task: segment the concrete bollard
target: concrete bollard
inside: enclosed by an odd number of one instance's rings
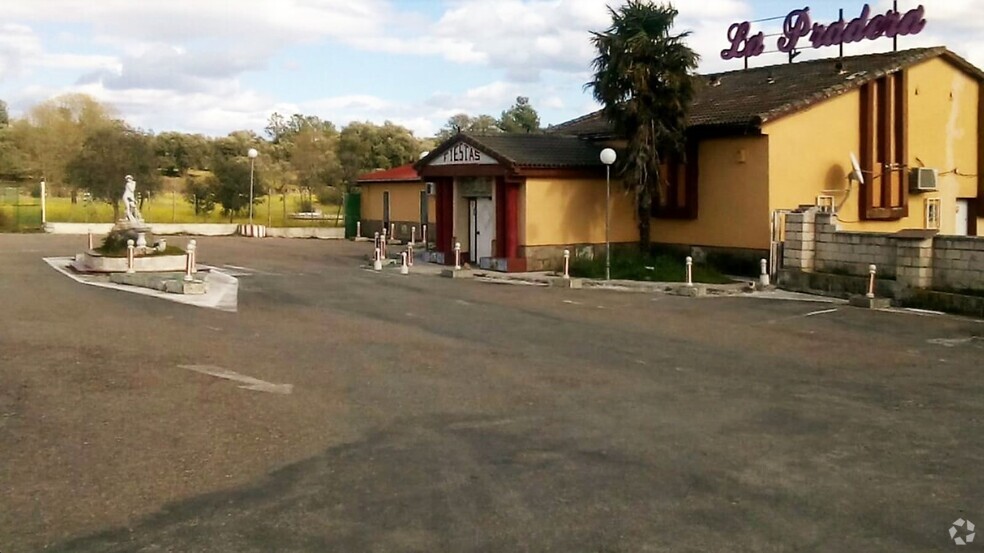
[[[429,246],[428,236],[427,231],[427,225],[425,224],[423,225],[422,226],[422,234],[421,239],[425,246],[425,252]]]
[[[376,271],[381,271],[382,269],[381,249],[378,246],[374,251],[374,258],[373,269]]]
[[[193,269],[193,263],[192,259],[193,253],[193,249],[191,245],[189,245],[186,250],[186,264],[184,280],[187,281],[192,281],[194,272]]]
[[[405,251],[401,253],[401,267],[400,271],[401,275],[409,275],[408,256],[406,251]]]
[[[92,250],[93,248],[93,236],[91,230],[88,233],[88,250]]]
[[[184,280],[189,281],[193,280],[196,269],[196,255],[197,245],[194,239],[188,242],[186,250],[186,274]]]
[[[461,252],[461,246],[460,242],[456,242],[454,246],[455,270],[461,270],[460,256]]]
[[[191,266],[192,274],[197,273],[197,240],[193,239],[189,241],[189,250],[191,254]]]
[[[387,228],[383,227],[380,237],[380,246],[381,254],[384,259],[387,255],[388,238],[387,233]]]
[[[389,236],[391,240],[395,240],[396,233],[395,232],[395,223],[391,223],[390,228]]]
[[[763,258],[760,262],[761,271],[760,276],[760,285],[764,287],[770,286],[770,276],[768,270],[768,260]]]
[[[876,285],[876,279],[877,269],[876,265],[873,264],[869,266],[869,281],[868,292],[866,295],[867,298],[872,299],[876,297],[875,293]]]
[[[570,279],[570,271],[569,273],[570,265],[570,251],[566,249],[563,251],[564,260],[563,279]]]
[[[134,240],[131,239],[127,241],[127,273],[135,273],[134,264],[134,247],[135,245]]]
[[[414,262],[414,245],[412,241],[409,245],[408,243],[407,251],[408,255],[408,265],[413,268]]]
[[[356,238],[361,238],[361,221],[357,221],[356,226]]]
[[[693,287],[693,258],[689,256],[686,259],[686,285]]]
[[[411,237],[410,244],[412,244],[416,243],[416,227],[414,224],[411,229]]]

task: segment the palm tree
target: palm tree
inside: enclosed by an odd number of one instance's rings
[[[689,33],[671,34],[678,11],[671,5],[654,5],[647,0],[630,0],[617,10],[609,8],[613,23],[606,32],[593,33],[592,41],[599,53],[593,62],[594,80],[586,85],[603,106],[603,113],[619,136],[628,141],[618,168],[626,187],[635,193],[641,251],[648,252],[651,238],[650,231],[653,202],[660,201],[664,190],[661,185],[661,164],[670,157],[683,158],[688,112],[695,96],[697,80],[693,77],[700,57],[684,43]]]

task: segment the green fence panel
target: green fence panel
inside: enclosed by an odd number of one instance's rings
[[[354,193],[347,193],[344,198],[344,210],[345,232],[345,237],[350,239],[356,237],[357,224],[361,216],[361,194],[356,192]]]

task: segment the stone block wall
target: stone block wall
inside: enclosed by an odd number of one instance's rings
[[[867,275],[872,264],[877,266],[881,275],[893,279],[896,275],[896,251],[890,235],[874,233],[844,232],[839,230],[832,215],[828,214],[816,214],[815,231],[815,254],[814,269],[819,272]],[[787,241],[789,231],[787,222]]]
[[[876,265],[879,279],[895,279],[895,296],[906,296],[906,290],[919,289],[970,291],[984,291],[984,237],[965,237],[933,236],[923,231],[905,231],[894,234],[844,232],[839,230],[832,215],[817,213],[815,207],[787,215],[785,232],[786,236],[783,259],[783,270],[789,272],[838,274],[846,276],[863,277],[869,275],[869,265]]]
[[[976,237],[937,237],[933,240],[931,264],[933,284],[935,288],[946,290],[984,290],[984,238]]]

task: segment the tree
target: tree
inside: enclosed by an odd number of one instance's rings
[[[88,136],[100,129],[114,125],[114,110],[83,94],[69,94],[50,99],[30,109],[24,117],[11,126],[12,138],[24,155],[27,165],[27,171],[37,178],[44,177],[53,192],[58,193],[66,182],[67,165],[80,151]]]
[[[445,125],[439,132],[437,137],[441,142],[460,132],[469,132],[479,134],[489,134],[501,132],[499,121],[490,115],[483,114],[476,117],[472,117],[464,113],[460,113],[450,117]]]
[[[202,179],[198,179],[188,176],[185,181],[185,197],[189,203],[193,205],[195,215],[208,214],[214,211],[216,200],[214,190],[210,183]]]
[[[644,0],[630,0],[617,10],[609,8],[613,24],[605,32],[593,33],[592,41],[599,53],[593,62],[594,78],[587,86],[603,107],[603,112],[617,133],[628,141],[617,169],[626,187],[635,193],[640,245],[643,251],[648,251],[651,239],[650,232],[653,203],[663,197],[661,166],[670,156],[683,157],[688,114],[696,92],[696,80],[693,75],[700,57],[684,43],[690,33],[671,34],[678,11],[670,5],[654,5]]]
[[[342,173],[342,166],[338,158],[338,151],[339,135],[333,130],[319,130],[313,127],[309,127],[302,130],[293,136],[293,140],[290,164],[296,172],[297,184],[307,190],[315,190],[325,186],[334,186],[340,184]]]
[[[366,122],[354,122],[345,127],[339,135],[338,156],[342,169],[342,184],[346,188],[355,184],[358,176],[366,172],[378,169],[388,169],[402,165],[418,159],[423,150],[421,144],[408,129],[387,121],[381,126]]]
[[[145,198],[161,188],[161,178],[156,165],[156,158],[152,144],[152,137],[131,128],[121,121],[94,131],[84,142],[80,150],[66,165],[67,182],[76,187],[89,191],[94,199],[105,201],[114,207],[114,220],[119,220],[119,200],[123,192],[123,184],[125,175],[132,175],[137,182],[141,198]]]
[[[0,99],[0,128],[4,128],[8,127],[10,122],[9,117],[8,107],[6,102]]]
[[[300,114],[294,114],[288,119],[276,112],[269,117],[265,132],[274,144],[280,144],[284,142],[292,142],[295,136],[306,130],[320,131],[329,134],[337,134],[337,130],[334,124],[329,121],[322,121],[320,117]]]
[[[176,132],[164,132],[155,137],[154,142],[155,152],[158,159],[158,164],[162,174],[169,176],[181,176],[191,169],[202,169],[207,167],[211,150],[209,140],[201,135],[195,135]]]
[[[504,132],[511,133],[535,133],[540,131],[540,119],[538,113],[529,102],[529,98],[521,96],[516,98],[516,103],[507,110],[503,111],[497,126]]]
[[[217,156],[213,163],[213,175],[209,180],[209,185],[216,202],[222,205],[222,213],[228,216],[231,223],[234,216],[249,208],[250,192],[250,163],[244,155],[237,157],[227,157]],[[253,199],[256,204],[261,197],[266,195],[262,171],[253,169]]]

